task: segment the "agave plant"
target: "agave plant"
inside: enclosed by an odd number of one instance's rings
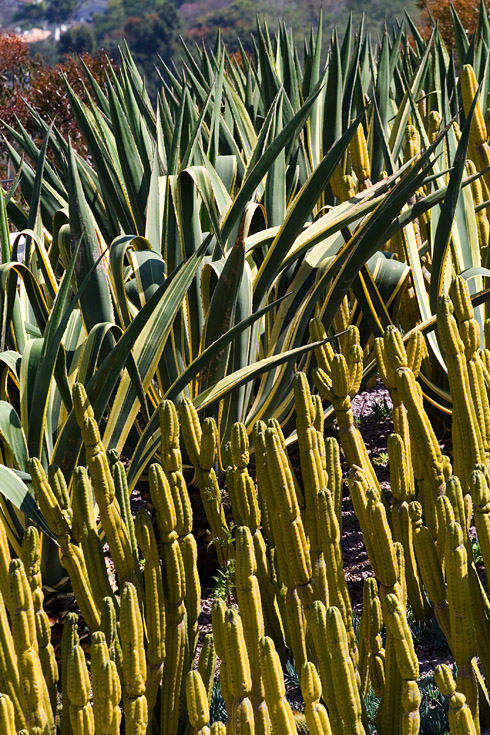
[[[292,370],[309,366],[308,322],[315,312],[330,333],[358,324],[366,352],[388,323],[430,329],[435,299],[455,272],[474,278],[474,294],[481,290],[482,268],[475,207],[477,172],[465,177],[464,165],[478,103],[472,98],[460,139],[451,124],[460,94],[454,64],[436,30],[426,43],[407,20],[375,48],[361,27],[356,35],[350,25],[341,44],[334,32],[324,66],[321,28],[307,40],[302,64],[288,31],[282,26],[274,38],[259,24],[255,54],[230,57],[221,43],[195,57],[188,51],[180,73],[167,69],[155,109],[127,49],[123,52],[121,72],[112,71],[103,90],[89,74],[90,100],[85,104],[68,88],[73,110],[90,154],[87,161],[76,154],[55,128],[37,119],[47,138],[38,150],[22,127],[10,130],[9,149],[28,209],[9,197],[7,214],[28,240],[22,264],[4,241],[3,290],[4,401],[14,409],[25,440],[25,455],[58,464],[70,476],[81,447],[68,389],[76,380],[85,384],[107,446],[131,456],[129,479],[131,489],[158,447],[157,406],[162,398],[190,397],[198,409],[218,418],[222,442],[226,444],[232,423],[241,419],[249,428],[266,413],[279,419],[287,436],[292,434]],[[481,18],[479,39],[464,46],[464,61],[473,60],[485,91],[489,80],[481,51],[489,30]],[[427,395],[446,412],[450,401],[432,368],[422,375]],[[22,470],[19,458],[11,462],[12,448],[4,432],[4,462]],[[443,368],[436,336],[430,336],[433,363]],[[414,322],[402,323],[410,306]]]

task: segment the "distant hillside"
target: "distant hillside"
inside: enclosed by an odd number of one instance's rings
[[[292,29],[299,45],[312,26],[317,26],[322,7],[324,32],[329,35],[335,26],[343,36],[351,12],[356,28],[364,15],[365,26],[375,39],[381,34],[385,25],[389,28],[403,18],[405,10],[417,21],[419,9],[415,0],[322,0],[201,0],[187,1],[175,0],[0,0],[0,26],[13,29],[20,33],[36,27],[51,31],[50,39],[39,44],[32,44],[32,48],[55,60],[60,59],[67,53],[86,51],[90,53],[102,48],[114,53],[124,40],[128,43],[134,58],[145,74],[151,87],[159,83],[153,67],[160,56],[167,64],[181,55],[180,36],[191,42],[212,44],[219,29],[230,51],[238,50],[241,44],[247,49],[251,48],[251,35],[255,30],[257,16],[267,19],[273,30],[281,19]]]

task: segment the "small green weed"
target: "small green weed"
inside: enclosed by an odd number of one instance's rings
[[[219,677],[215,677],[213,688],[210,700],[210,724],[219,721],[226,723],[227,719],[227,713],[224,699],[222,695],[220,681]]]
[[[420,731],[421,735],[442,735],[448,732],[448,699],[439,692],[432,674],[428,674],[419,681],[419,687],[421,694],[420,717]]]
[[[222,599],[231,604],[235,582],[235,559],[231,558],[225,567],[218,570],[216,575],[212,578],[215,583],[211,591],[212,597],[216,599]]]
[[[478,538],[476,538],[472,541],[471,545],[473,556],[473,557],[475,564],[478,564],[483,562],[483,558],[482,556],[480,544]]]
[[[374,420],[378,422],[385,421],[392,418],[392,407],[385,398],[378,400],[373,402],[372,407],[372,416]]]
[[[388,465],[389,458],[387,450],[379,453],[376,457],[372,458],[372,463],[375,465],[382,466],[384,467]]]

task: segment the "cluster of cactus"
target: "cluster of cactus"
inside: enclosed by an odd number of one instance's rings
[[[60,673],[50,638],[39,573],[40,536],[33,526],[25,535],[20,559],[11,559],[4,528],[0,525],[0,730],[8,735],[61,732],[67,735],[163,733],[169,735],[308,732],[312,735],[369,732],[364,699],[371,687],[380,700],[376,723],[378,734],[417,734],[420,727],[419,661],[407,618],[408,602],[416,619],[427,622],[434,615],[447,639],[457,668],[456,682],[447,666],[436,670],[437,683],[449,700],[451,734],[476,732],[489,715],[490,603],[474,562],[468,532],[474,522],[486,568],[490,570],[490,473],[487,465],[490,410],[487,397],[490,353],[479,347],[480,334],[465,281],[459,277],[439,303],[437,325],[454,403],[452,430],[453,463],[442,453],[423,403],[417,376],[426,354],[424,339],[416,330],[403,339],[395,328],[389,328],[375,346],[379,373],[392,397],[394,434],[388,439],[391,497],[380,488],[350,404],[361,383],[364,356],[355,327],[339,337],[338,348],[319,346],[313,379],[319,393],[312,393],[305,373],[295,374],[294,389],[301,481],[296,477],[278,421],[257,421],[253,433],[254,466],[247,432],[242,424],[234,424],[229,441],[221,450],[215,420],[207,417],[202,424],[191,401],[184,399],[177,408],[168,400],[160,406],[161,439],[160,462],[149,466],[148,478],[155,523],[145,509],[131,516],[125,468],[115,451],[106,451],[83,386],[75,384],[73,400],[88,467],[77,467],[68,483],[59,469],[31,459],[30,468],[36,499],[56,538],[83,620],[91,632],[90,668],[77,634],[78,617],[73,612],[65,618]],[[221,565],[226,566],[234,554],[233,605],[217,598],[212,610],[212,631],[197,650],[201,593],[192,513],[181,450],[191,463]],[[338,440],[324,435],[322,399],[331,402],[338,419],[340,444],[350,468],[347,484],[373,573],[365,582],[363,607],[358,636],[354,633],[351,601],[341,553],[343,483]],[[305,714],[294,712],[286,697],[283,665],[292,658],[300,677]],[[229,720],[210,724],[210,703],[217,666]],[[111,585],[106,569],[102,538],[107,541],[117,577]],[[225,478],[232,514],[225,514],[219,478]],[[324,336],[320,319],[314,319],[310,331],[317,342]]]

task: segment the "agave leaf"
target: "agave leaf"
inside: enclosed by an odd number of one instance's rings
[[[3,301],[2,330],[2,348],[6,342],[6,332],[12,319],[15,315],[16,305],[18,305],[16,289],[18,275],[22,280],[27,296],[41,334],[44,330],[48,314],[44,299],[38,283],[29,269],[19,262],[13,261],[0,265],[0,283],[4,297]],[[15,336],[19,335],[17,328]]]
[[[410,271],[408,266],[380,252],[370,258],[361,270],[358,277],[354,280],[352,289],[364,317],[368,322],[371,333],[375,336],[382,336],[388,325],[392,324],[389,308],[396,298]]]
[[[390,115],[389,95],[390,91],[390,75],[389,42],[388,35],[385,31],[383,37],[380,55],[377,62],[375,93],[374,99],[377,112],[373,128],[372,143],[371,170],[371,178],[374,182],[378,180],[382,171],[388,164],[385,157],[382,137],[389,138],[389,127],[388,122]]]
[[[267,214],[267,221],[270,226],[280,225],[284,221],[286,213],[286,158],[284,148],[272,164],[267,175],[264,193],[264,203]],[[271,134],[273,138],[277,136],[282,126],[282,102],[280,99],[277,109],[277,113],[273,120]]]
[[[9,227],[5,200],[2,187],[0,185],[0,244],[1,262],[5,263],[9,261],[11,256],[11,251]]]
[[[328,339],[320,342],[316,342],[263,359],[249,365],[241,369],[230,375],[228,375],[206,390],[200,393],[193,401],[197,410],[202,410],[212,405],[226,396],[230,391],[234,390],[261,375],[262,373],[272,369],[282,364],[296,359],[302,356],[307,352],[335,338],[330,336]]]
[[[92,213],[88,205],[83,192],[73,149],[70,148],[68,189],[70,198],[69,207],[72,246],[73,250],[80,243],[79,256],[75,265],[75,272],[77,283],[81,284],[87,274],[91,273],[90,288],[84,291],[80,297],[80,307],[88,332],[92,326],[101,321],[114,321],[114,317],[110,292],[104,265],[100,260],[101,256],[101,244],[97,236]]]
[[[338,37],[335,31],[330,52],[324,99],[323,122],[323,140],[322,144],[323,156],[332,148],[335,142],[341,138],[342,134],[342,104],[343,74]]]
[[[18,469],[28,472],[28,456],[26,439],[19,416],[12,406],[3,399],[0,403],[0,433],[2,440],[7,446],[13,457],[15,463]]]
[[[459,62],[461,67],[467,63],[472,63],[472,61],[467,58],[468,52],[470,48],[470,44],[464,27],[454,7],[451,2],[450,7],[451,18],[452,20],[455,44],[457,51]]]
[[[148,390],[160,358],[174,319],[182,303],[184,297],[202,261],[204,247],[201,247],[178,271],[167,279],[157,290],[137,315],[87,386],[87,391],[93,405],[96,416],[100,417],[105,409],[113,388],[113,383],[105,384],[110,375],[120,375],[132,351],[144,390]],[[124,371],[117,389],[104,435],[104,441],[107,447],[122,448],[139,409],[139,397],[129,374]]]
[[[29,489],[14,471],[4,465],[0,465],[0,491],[4,497],[26,516],[32,520],[46,534],[54,541],[55,539],[38,507],[34,498]]]
[[[252,313],[220,337],[200,354],[177,378],[164,395],[165,399],[176,401],[186,386],[191,383],[214,356],[222,351],[256,321],[262,318],[269,311],[277,306],[286,296]],[[133,453],[128,474],[128,483],[132,488],[149,460],[154,454],[160,442],[158,411],[156,409],[144,430]]]
[[[126,104],[124,110],[115,93],[112,85],[108,85],[108,95],[111,111],[111,119],[115,141],[122,170],[124,185],[127,192],[130,206],[137,234],[143,234],[145,228],[143,217],[148,196],[148,186],[145,174],[145,167],[141,158],[141,154],[131,130],[126,115],[127,106],[131,103],[126,96]],[[151,166],[149,162],[147,167],[149,170]]]
[[[277,274],[277,269],[282,267],[284,257],[294,241],[300,234],[315,205],[325,186],[325,181],[328,181],[350,141],[360,121],[358,118],[340,139],[336,141],[323,160],[304,185],[289,208],[285,219],[261,266],[254,285],[254,306],[256,307],[262,304]]]
[[[472,118],[478,97],[477,93],[468,114],[453,162],[453,169],[449,179],[446,195],[441,209],[441,213],[434,240],[432,259],[432,269],[430,289],[430,303],[433,314],[436,310],[437,300],[442,290],[442,284],[444,276],[444,267],[448,252],[455,213],[459,198],[463,176]]]
[[[76,248],[68,268],[62,280],[46,326],[39,363],[39,369],[35,376],[30,399],[29,416],[27,435],[30,456],[42,459],[43,437],[46,427],[50,389],[57,365],[59,379],[58,386],[67,403],[67,407],[71,409],[71,397],[63,374],[59,374],[60,368],[59,357],[62,338],[70,316],[77,302],[77,295],[70,301],[72,276],[74,271],[80,244]],[[84,287],[86,287],[90,276],[86,276]],[[30,411],[31,407],[36,409]]]
[[[248,169],[246,177],[239,192],[224,219],[222,227],[222,238],[225,243],[242,214],[245,205],[277,156],[287,144],[302,128],[311,110],[312,106],[321,89],[317,88],[292,119],[284,126],[279,134],[270,144],[262,156],[257,160],[252,169]],[[259,137],[257,145],[261,142]]]
[[[245,262],[244,240],[240,237],[230,251],[223,265],[222,271],[213,292],[202,331],[202,351],[228,331],[233,324],[235,310]],[[201,371],[199,379],[201,392],[217,379],[224,377],[230,351],[225,349],[209,362],[205,371]]]

